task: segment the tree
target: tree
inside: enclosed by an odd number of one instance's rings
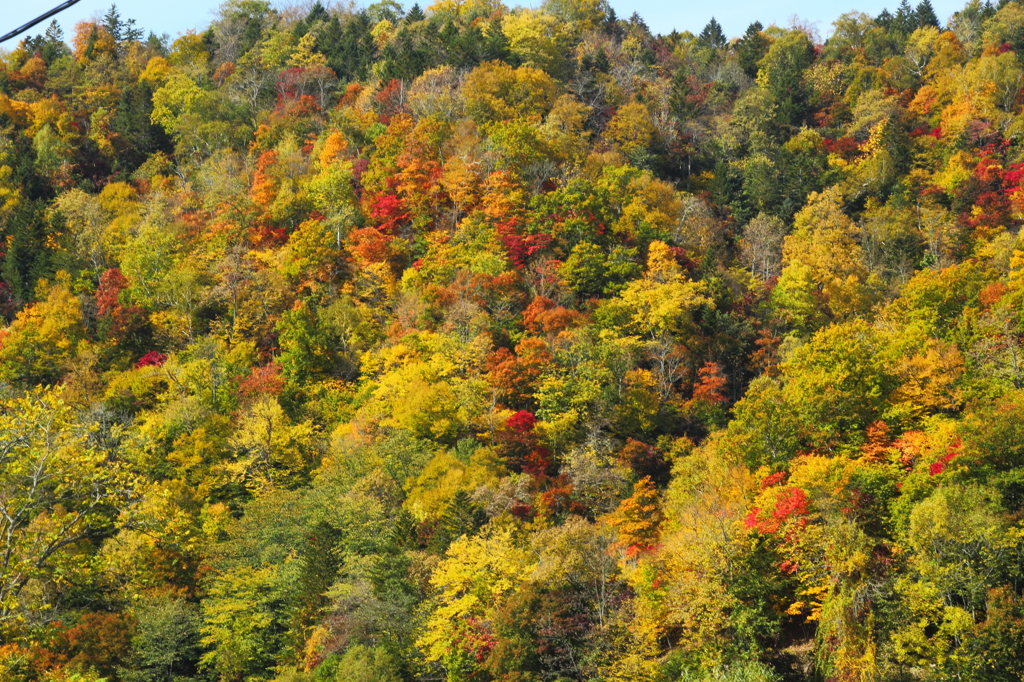
[[[727,39],[721,26],[713,16],[708,23],[702,30],[698,37],[701,43],[712,49],[720,49],[726,45]]]
[[[531,573],[535,564],[530,552],[518,546],[510,529],[491,528],[482,535],[459,539],[449,547],[445,558],[431,578],[431,584],[436,591],[435,606],[428,619],[424,633],[417,643],[423,649],[428,661],[440,661],[451,679],[462,679],[478,668],[493,646],[488,624],[495,611]]]
[[[752,274],[756,275],[765,281],[780,274],[781,270],[783,240],[786,232],[786,225],[777,217],[760,213],[743,229],[743,239],[739,245],[745,260],[750,268]]]
[[[131,652],[119,669],[119,676],[129,682],[170,682],[188,675],[196,675],[201,648],[199,642],[200,615],[197,607],[181,598],[167,594],[145,595],[134,607],[133,612],[136,623],[136,631],[131,640]]]
[[[482,64],[467,75],[463,85],[462,94],[466,101],[467,113],[478,124],[524,117],[542,116],[548,112],[554,103],[556,90],[554,82],[546,73],[536,68],[525,66],[515,69],[501,62],[494,61]]]
[[[803,123],[807,114],[810,94],[802,79],[803,72],[812,63],[814,56],[814,48],[806,34],[798,30],[789,30],[773,42],[759,62],[757,84],[771,94],[778,108],[778,120],[785,125],[799,126]]]
[[[930,27],[934,27],[939,28],[941,25],[935,12],[930,0],[922,0],[915,9],[915,23],[917,28]]]
[[[80,560],[94,550],[92,539],[110,533],[128,517],[118,518],[121,511],[127,512],[133,492],[132,478],[119,460],[90,443],[89,428],[78,419],[71,406],[65,402],[63,388],[35,389],[22,398],[4,400],[0,412],[0,558],[0,628],[13,633],[24,623],[33,621],[60,599],[63,586],[81,579],[87,568]],[[32,584],[51,588],[25,591]]]
[[[19,381],[29,384],[52,384],[57,382],[69,368],[69,363],[78,350],[78,343],[85,337],[80,300],[69,291],[70,279],[66,273],[60,273],[55,283],[41,282],[38,290],[43,300],[19,312],[11,326],[4,332],[0,349],[0,377],[7,381]]]
[[[763,25],[759,22],[755,21],[748,26],[743,36],[737,44],[736,50],[741,68],[750,78],[756,78],[760,61],[767,52],[771,42],[763,32]]]

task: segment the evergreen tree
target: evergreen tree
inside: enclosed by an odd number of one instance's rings
[[[330,15],[321,2],[318,0],[313,6],[305,17],[296,23],[293,33],[297,38],[304,36],[315,26],[319,23],[329,20]]]
[[[301,567],[296,585],[294,618],[302,626],[309,626],[326,602],[325,594],[332,585],[341,565],[341,559],[338,552],[340,537],[338,530],[324,521],[319,521],[306,537],[306,542],[301,554]]]
[[[726,45],[727,39],[721,26],[713,16],[705,27],[704,27],[699,36],[699,40],[705,45],[713,49],[718,49]]]
[[[921,28],[929,26],[937,27],[941,26],[930,0],[921,0],[915,10],[915,19],[917,28]]]
[[[369,72],[369,68],[376,56],[376,48],[371,33],[372,25],[366,12],[360,12],[349,18],[343,26],[336,15],[332,17],[317,34],[316,49],[325,55],[330,66],[342,82],[349,82],[365,78]]]
[[[415,23],[424,20],[426,16],[420,7],[418,3],[415,3],[412,7],[405,18],[406,23]]]
[[[471,535],[481,528],[487,521],[486,514],[471,498],[468,492],[460,490],[455,495],[443,513],[436,531],[430,542],[430,549],[441,554],[453,542],[463,535]]]
[[[144,34],[142,30],[136,27],[134,18],[123,21],[119,12],[114,3],[103,17],[103,26],[111,36],[120,49],[121,44],[128,44],[140,40]]]
[[[64,42],[64,34],[58,22],[53,19],[43,35],[31,37],[25,40],[25,49],[32,53],[37,53],[49,65],[58,58],[70,54],[70,52]]]
[[[913,32],[916,28],[916,15],[914,11],[911,7],[908,0],[902,0],[897,10],[892,23],[892,28],[906,36]]]
[[[756,77],[758,69],[758,63],[767,51],[770,44],[769,38],[763,34],[763,25],[756,21],[749,25],[740,41],[737,42],[736,50],[739,63],[744,72],[752,78]]]

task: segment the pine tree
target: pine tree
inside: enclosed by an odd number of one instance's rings
[[[406,23],[415,23],[421,21],[426,18],[426,16],[420,7],[418,3],[415,3],[412,7],[405,18]]]
[[[908,36],[916,27],[916,16],[910,5],[908,0],[902,0],[896,12],[893,22],[893,29]]]
[[[763,33],[763,26],[760,22],[756,21],[749,25],[736,47],[739,64],[745,73],[752,78],[756,77],[758,69],[758,63],[765,55],[771,42]]]
[[[921,28],[929,26],[940,27],[939,21],[930,0],[921,0],[915,10],[916,27]]]
[[[326,602],[325,593],[332,585],[341,565],[338,549],[340,534],[337,529],[322,521],[317,523],[307,536],[305,545],[301,552],[301,568],[298,575],[294,619],[303,626],[311,624],[316,615]]]
[[[705,45],[714,49],[718,49],[726,45],[727,39],[721,26],[713,16],[699,36],[699,40]]]
[[[444,511],[436,532],[431,540],[430,548],[440,554],[453,542],[463,535],[471,535],[481,528],[487,520],[483,510],[474,502],[466,491],[460,490],[455,495]]]
[[[111,36],[115,43],[120,43],[122,40],[122,23],[118,9],[116,8],[116,4],[112,4],[103,18],[103,26]]]

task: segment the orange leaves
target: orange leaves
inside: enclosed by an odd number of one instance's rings
[[[645,477],[634,484],[632,495],[621,502],[618,508],[608,519],[608,523],[619,531],[619,544],[634,551],[638,549],[648,549],[656,545],[660,536],[660,527],[664,517],[660,504],[658,492],[650,477]]]
[[[97,314],[101,317],[119,305],[119,296],[120,292],[128,287],[128,280],[124,276],[119,269],[113,268],[104,272],[100,277],[99,287],[96,293],[96,302],[98,306]]]
[[[390,247],[395,237],[385,234],[377,227],[366,227],[352,230],[349,234],[348,239],[349,249],[359,262],[366,264],[377,263],[390,263],[394,253]]]
[[[326,167],[330,165],[340,158],[348,149],[348,142],[342,133],[335,131],[328,135],[318,156],[318,161],[321,167]]]
[[[525,328],[535,334],[544,333],[552,337],[567,329],[577,326],[583,322],[583,315],[577,311],[567,309],[544,297],[536,296],[523,313],[523,321]]]
[[[276,196],[278,182],[268,170],[278,161],[278,152],[274,150],[268,150],[261,153],[257,161],[250,193],[250,197],[257,205],[266,210]]]
[[[526,338],[517,345],[514,354],[505,348],[499,348],[487,359],[488,383],[499,392],[499,398],[511,406],[525,406],[532,402],[537,383],[544,369],[551,361],[553,356],[543,340],[536,338]]]
[[[698,378],[694,388],[692,400],[696,402],[702,402],[710,404],[718,404],[728,401],[724,391],[728,381],[717,364],[713,362],[707,362],[698,372]]]
[[[265,395],[278,396],[285,388],[285,379],[283,375],[281,366],[274,360],[265,365],[252,368],[251,374],[239,383],[238,392],[245,403],[251,402]]]

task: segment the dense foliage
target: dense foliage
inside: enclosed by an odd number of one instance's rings
[[[732,41],[713,19],[700,34],[652,35],[638,15],[622,21],[600,0],[548,0],[538,9],[511,9],[494,0],[442,0],[425,10],[385,0],[361,10],[229,0],[207,29],[170,39],[144,33],[112,7],[102,21],[79,24],[68,46],[57,25],[0,55],[0,316],[0,678],[14,682],[251,682],[810,680],[1024,680],[1024,170],[1024,4],[969,4],[942,27],[927,1],[876,16],[844,14],[824,42],[810,28],[753,25]]]

